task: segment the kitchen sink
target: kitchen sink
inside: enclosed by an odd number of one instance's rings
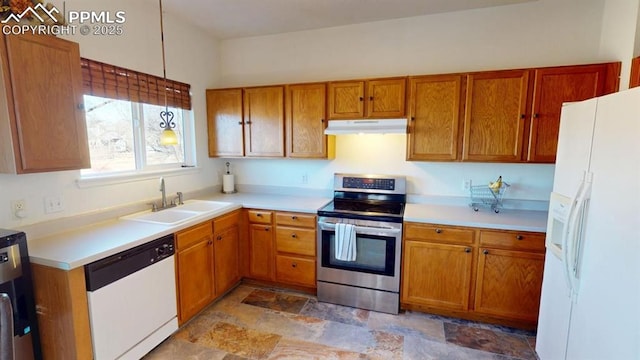
[[[213,214],[215,212],[231,205],[233,203],[224,202],[197,200],[188,200],[182,205],[154,212],[149,210],[128,215],[121,217],[120,219],[125,220],[167,225],[176,225],[188,221],[193,218],[209,213]]]

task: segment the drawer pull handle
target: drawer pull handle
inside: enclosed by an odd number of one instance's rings
[[[440,233],[442,233],[442,229],[438,228],[434,230],[436,231],[435,232],[439,234]]]
[[[524,237],[521,235],[516,235],[516,240],[523,240]]]
[[[256,215],[257,217],[261,217],[264,216],[260,213],[257,213]]]
[[[291,216],[292,221],[293,220],[297,220],[297,216],[293,215],[295,216]]]
[[[292,263],[292,267],[295,268],[297,267],[297,263]]]
[[[471,248],[467,247],[464,249],[465,253],[469,253],[473,250]]]
[[[490,254],[489,253],[489,250],[485,249],[484,251],[483,249],[483,254],[486,255]]]
[[[297,238],[297,236],[294,232],[291,236],[293,238]]]

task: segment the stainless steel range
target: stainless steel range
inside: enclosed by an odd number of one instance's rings
[[[318,211],[318,235],[317,298],[321,301],[395,314],[399,311],[400,269],[402,234],[402,221],[406,199],[406,179],[402,176],[334,174],[334,200]],[[345,241],[348,241],[349,256],[344,255]]]

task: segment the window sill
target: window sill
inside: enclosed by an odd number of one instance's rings
[[[139,172],[132,172],[109,175],[87,177],[76,179],[76,184],[78,188],[88,188],[112,185],[148,180],[157,178],[161,176],[167,177],[178,176],[200,172],[200,167],[183,167],[185,168],[167,169]]]

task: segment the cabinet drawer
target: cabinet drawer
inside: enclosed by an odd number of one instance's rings
[[[272,212],[270,211],[256,210],[248,210],[248,216],[249,222],[254,223],[271,224],[272,220]]]
[[[278,255],[276,259],[276,275],[277,281],[296,284],[305,286],[314,287],[316,286],[316,264],[315,260],[306,259],[288,256]]]
[[[544,251],[545,247],[545,234],[543,233],[522,232],[512,231],[498,231],[482,230],[480,233],[480,242],[481,246],[505,248],[521,250]]]
[[[309,256],[316,256],[315,243],[316,234],[315,230],[289,227],[282,227],[278,226],[276,230],[276,247],[277,251]]]
[[[300,227],[315,228],[316,224],[316,215],[293,213],[285,213],[277,212],[276,215],[276,224],[279,225],[297,226]]]
[[[239,224],[240,220],[240,209],[233,212],[214,219],[213,224],[214,228],[213,229],[216,233],[224,230],[228,228]]]
[[[208,221],[192,227],[179,232],[175,234],[176,242],[176,247],[178,251],[180,251],[204,239],[211,238],[213,232],[211,223],[212,222]]]
[[[406,223],[405,226],[405,230],[404,235],[406,239],[419,240],[424,240],[449,243],[472,244],[474,241],[474,231],[469,229],[464,229],[446,226],[443,226],[431,224]]]

